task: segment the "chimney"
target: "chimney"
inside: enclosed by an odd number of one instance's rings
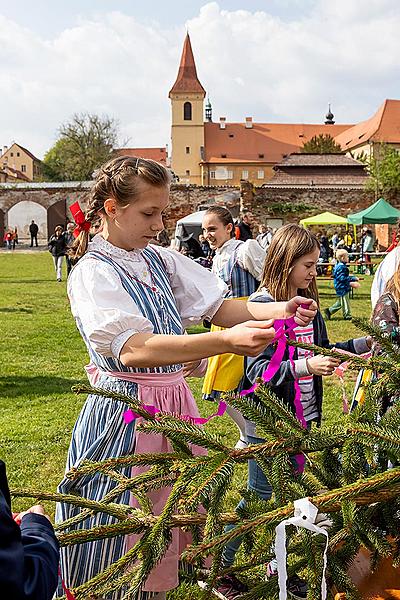
[[[252,117],[246,117],[245,120],[245,128],[247,128],[249,129],[253,127]]]
[[[225,129],[226,127],[226,117],[220,117],[220,129]]]

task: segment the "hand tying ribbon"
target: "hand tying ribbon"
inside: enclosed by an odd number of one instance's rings
[[[217,412],[213,414],[206,418],[198,417],[194,417],[190,415],[179,415],[179,419],[191,422],[195,424],[204,424],[208,422],[215,417],[219,416],[223,416],[226,410],[226,403],[221,401],[219,403]],[[137,414],[130,409],[129,408],[123,415],[125,423],[128,424],[141,416]],[[149,414],[156,415],[162,412],[152,405],[143,405],[143,407]]]
[[[83,231],[89,232],[91,227],[91,222],[87,221],[78,201],[77,201],[70,206],[70,210],[74,219],[76,226],[73,232],[74,237],[78,237],[79,234]]]
[[[297,325],[293,316],[288,319],[280,320],[275,320],[274,325],[276,333],[273,341],[278,343],[276,349],[271,359],[267,369],[263,372],[262,377],[263,381],[267,383],[271,380],[278,370],[282,362],[287,345],[287,338],[294,340],[296,339],[295,332]],[[307,427],[307,423],[304,417],[303,409],[301,401],[301,391],[296,377],[294,380],[295,395],[294,400],[295,416],[305,429]],[[297,469],[299,473],[303,472],[305,463],[304,455],[296,455]],[[288,350],[290,362],[294,372],[294,356],[295,348],[290,345]],[[250,389],[241,391],[240,395],[244,396],[254,392],[257,388],[259,384],[255,383]],[[303,309],[308,306],[302,305]]]

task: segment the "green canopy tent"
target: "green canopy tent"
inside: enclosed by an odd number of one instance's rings
[[[357,225],[368,224],[396,224],[400,217],[400,211],[392,206],[382,198],[381,198],[372,205],[364,210],[353,214],[348,215],[348,221],[353,224]]]
[[[338,215],[329,212],[325,212],[314,216],[300,220],[300,224],[306,227],[314,225],[330,225],[328,224],[337,225],[347,225],[348,223],[347,219]]]

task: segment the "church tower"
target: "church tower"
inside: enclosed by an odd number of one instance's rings
[[[201,184],[201,171],[199,163],[204,157],[204,110],[203,106],[206,93],[197,76],[196,68],[189,35],[188,33],[185,39],[177,78],[169,93],[172,107],[172,130],[171,134],[172,148],[172,169],[179,178],[181,183]]]

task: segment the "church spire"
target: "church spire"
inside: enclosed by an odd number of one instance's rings
[[[187,32],[184,44],[177,78],[169,93],[169,97],[174,93],[201,93],[204,99],[206,93],[197,76],[197,72],[189,35]]]

